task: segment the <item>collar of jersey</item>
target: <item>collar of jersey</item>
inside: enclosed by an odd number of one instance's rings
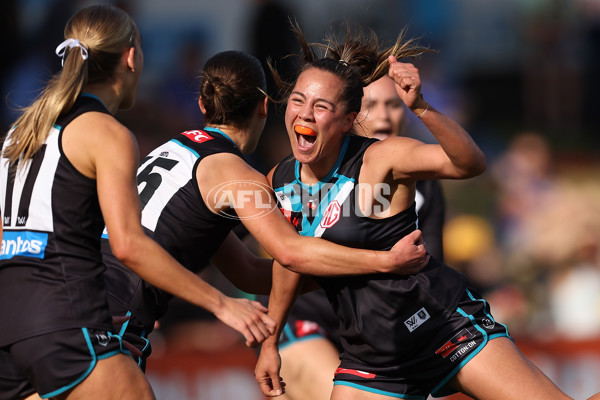
[[[207,127],[206,126],[203,130],[217,133],[221,135],[233,143],[233,144],[236,148],[237,146],[233,140],[226,134],[224,132],[217,128]]]
[[[92,98],[98,101],[99,102],[106,108],[106,107],[102,101],[95,95],[90,93],[84,92],[83,91],[80,95],[81,97],[85,97]]]
[[[302,182],[300,176],[300,162],[296,159],[295,168],[295,174],[296,180],[303,188],[308,189],[310,194],[315,189],[320,190],[320,187],[329,181],[337,172],[339,168],[347,150],[350,140],[350,136],[346,136],[342,145],[340,153],[334,165],[327,175],[314,185],[309,185]]]

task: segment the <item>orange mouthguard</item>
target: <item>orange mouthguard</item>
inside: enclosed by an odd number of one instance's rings
[[[312,136],[316,136],[316,132],[312,129],[304,126],[298,125],[297,124],[294,128],[296,133],[300,134],[301,135]]]

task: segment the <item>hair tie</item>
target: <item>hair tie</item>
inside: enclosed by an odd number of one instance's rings
[[[348,62],[344,61],[346,60],[341,60],[340,58],[339,63],[340,63],[346,67],[350,66],[349,65]]]
[[[88,58],[88,50],[80,43],[78,39],[69,38],[65,40],[60,44],[56,48],[55,52],[57,56],[62,57],[61,66],[64,66],[64,61],[67,48],[71,49],[75,47],[79,47],[81,56],[84,61]]]

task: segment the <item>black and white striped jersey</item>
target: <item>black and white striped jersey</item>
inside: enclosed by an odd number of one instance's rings
[[[19,161],[19,169],[11,168],[6,158],[2,158],[0,164],[0,205],[2,212],[3,234],[0,261],[0,318],[3,322],[0,331],[0,345],[47,332],[82,326],[101,329],[112,329],[111,320],[106,303],[106,292],[100,277],[103,271],[100,249],[100,237],[104,224],[99,204],[95,180],[87,178],[76,170],[63,153],[61,142],[64,128],[75,118],[86,112],[109,113],[99,100],[93,96],[82,95],[70,110],[59,118],[39,151],[31,159]],[[5,145],[12,139],[9,132]]]
[[[138,189],[142,208],[142,224],[146,232],[178,261],[190,270],[197,272],[204,268],[232,229],[239,224],[239,220],[232,215],[226,216],[213,213],[206,205],[199,190],[196,178],[196,171],[201,160],[211,155],[221,153],[231,153],[243,158],[242,154],[233,141],[218,129],[206,128],[202,130],[193,130],[183,132],[154,150],[142,161],[137,174]],[[109,289],[109,302],[115,315],[130,312],[141,322],[147,333],[151,330],[155,320],[162,316],[167,308],[167,302],[172,296],[146,283],[119,262],[110,251],[108,236],[104,233],[102,247],[104,261],[108,267],[104,277]]]

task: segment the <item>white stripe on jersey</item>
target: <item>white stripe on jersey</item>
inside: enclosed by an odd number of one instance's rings
[[[29,215],[25,225],[17,226],[17,216],[25,183],[30,171],[32,159],[28,159],[24,164],[21,159],[18,163],[23,165],[16,174],[11,201],[12,205],[11,210],[10,226],[3,226],[8,230],[12,229],[53,232],[52,201],[52,187],[56,170],[61,156],[58,145],[59,129],[55,126],[51,130],[45,142],[46,147],[41,166],[34,184],[29,207]],[[2,159],[0,167],[0,206],[4,213],[8,209],[5,204],[8,178],[8,159]]]
[[[171,140],[151,152],[146,161],[138,168],[138,178],[140,173],[157,161],[159,159],[165,159],[173,161],[177,163],[168,171],[158,165],[154,165],[150,172],[153,174],[159,174],[161,178],[160,185],[160,190],[155,191],[145,206],[142,213],[142,225],[153,232],[155,231],[158,220],[164,208],[168,203],[174,194],[178,192],[180,188],[187,184],[192,178],[191,172],[198,156],[195,152],[175,141]],[[141,182],[138,186],[138,193],[141,193],[147,182]]]

